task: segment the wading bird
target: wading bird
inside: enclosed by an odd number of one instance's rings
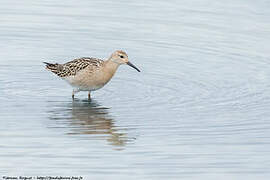
[[[117,70],[119,66],[125,64],[131,66],[139,72],[141,71],[129,61],[128,56],[124,51],[117,50],[106,60],[97,59],[97,58],[84,57],[73,60],[64,64],[62,64],[54,63],[56,64],[44,62],[46,64],[46,68],[69,83],[73,88],[72,97],[73,99],[76,92],[83,91],[88,91],[88,99],[91,99],[90,93],[101,88],[110,81],[113,76]]]

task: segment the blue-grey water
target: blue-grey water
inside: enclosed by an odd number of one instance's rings
[[[270,179],[270,2],[266,0],[230,0],[226,1],[206,0],[165,0],[139,0],[135,1],[85,0],[78,1],[28,0],[18,0],[0,1],[0,176],[81,176],[85,179],[233,179]],[[93,99],[90,103],[87,99],[87,92],[80,92],[73,102],[71,98],[71,87],[62,80],[44,69],[43,61],[63,63],[78,57],[90,56],[107,59],[115,49],[123,49],[128,53],[130,61],[141,69],[141,74],[127,66],[120,67],[113,80],[102,89],[92,93]]]

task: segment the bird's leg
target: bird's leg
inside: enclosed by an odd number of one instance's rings
[[[72,94],[72,98],[74,101],[74,99],[75,95],[74,97],[75,94],[73,90]]]
[[[89,90],[88,95],[88,100],[91,100],[91,95]]]
[[[73,89],[72,94],[72,98],[74,101],[75,95],[76,93],[80,91],[77,89]]]

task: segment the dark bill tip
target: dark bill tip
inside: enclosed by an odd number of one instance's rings
[[[129,62],[127,62],[127,66],[128,65],[135,69],[139,72],[141,71],[136,67],[136,66]]]

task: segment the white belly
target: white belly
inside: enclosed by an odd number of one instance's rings
[[[103,87],[108,81],[105,80],[103,75],[97,71],[94,73],[89,74],[83,70],[82,71],[78,73],[74,76],[71,76],[63,78],[66,81],[75,89],[79,90],[80,91],[94,91],[99,89]]]

